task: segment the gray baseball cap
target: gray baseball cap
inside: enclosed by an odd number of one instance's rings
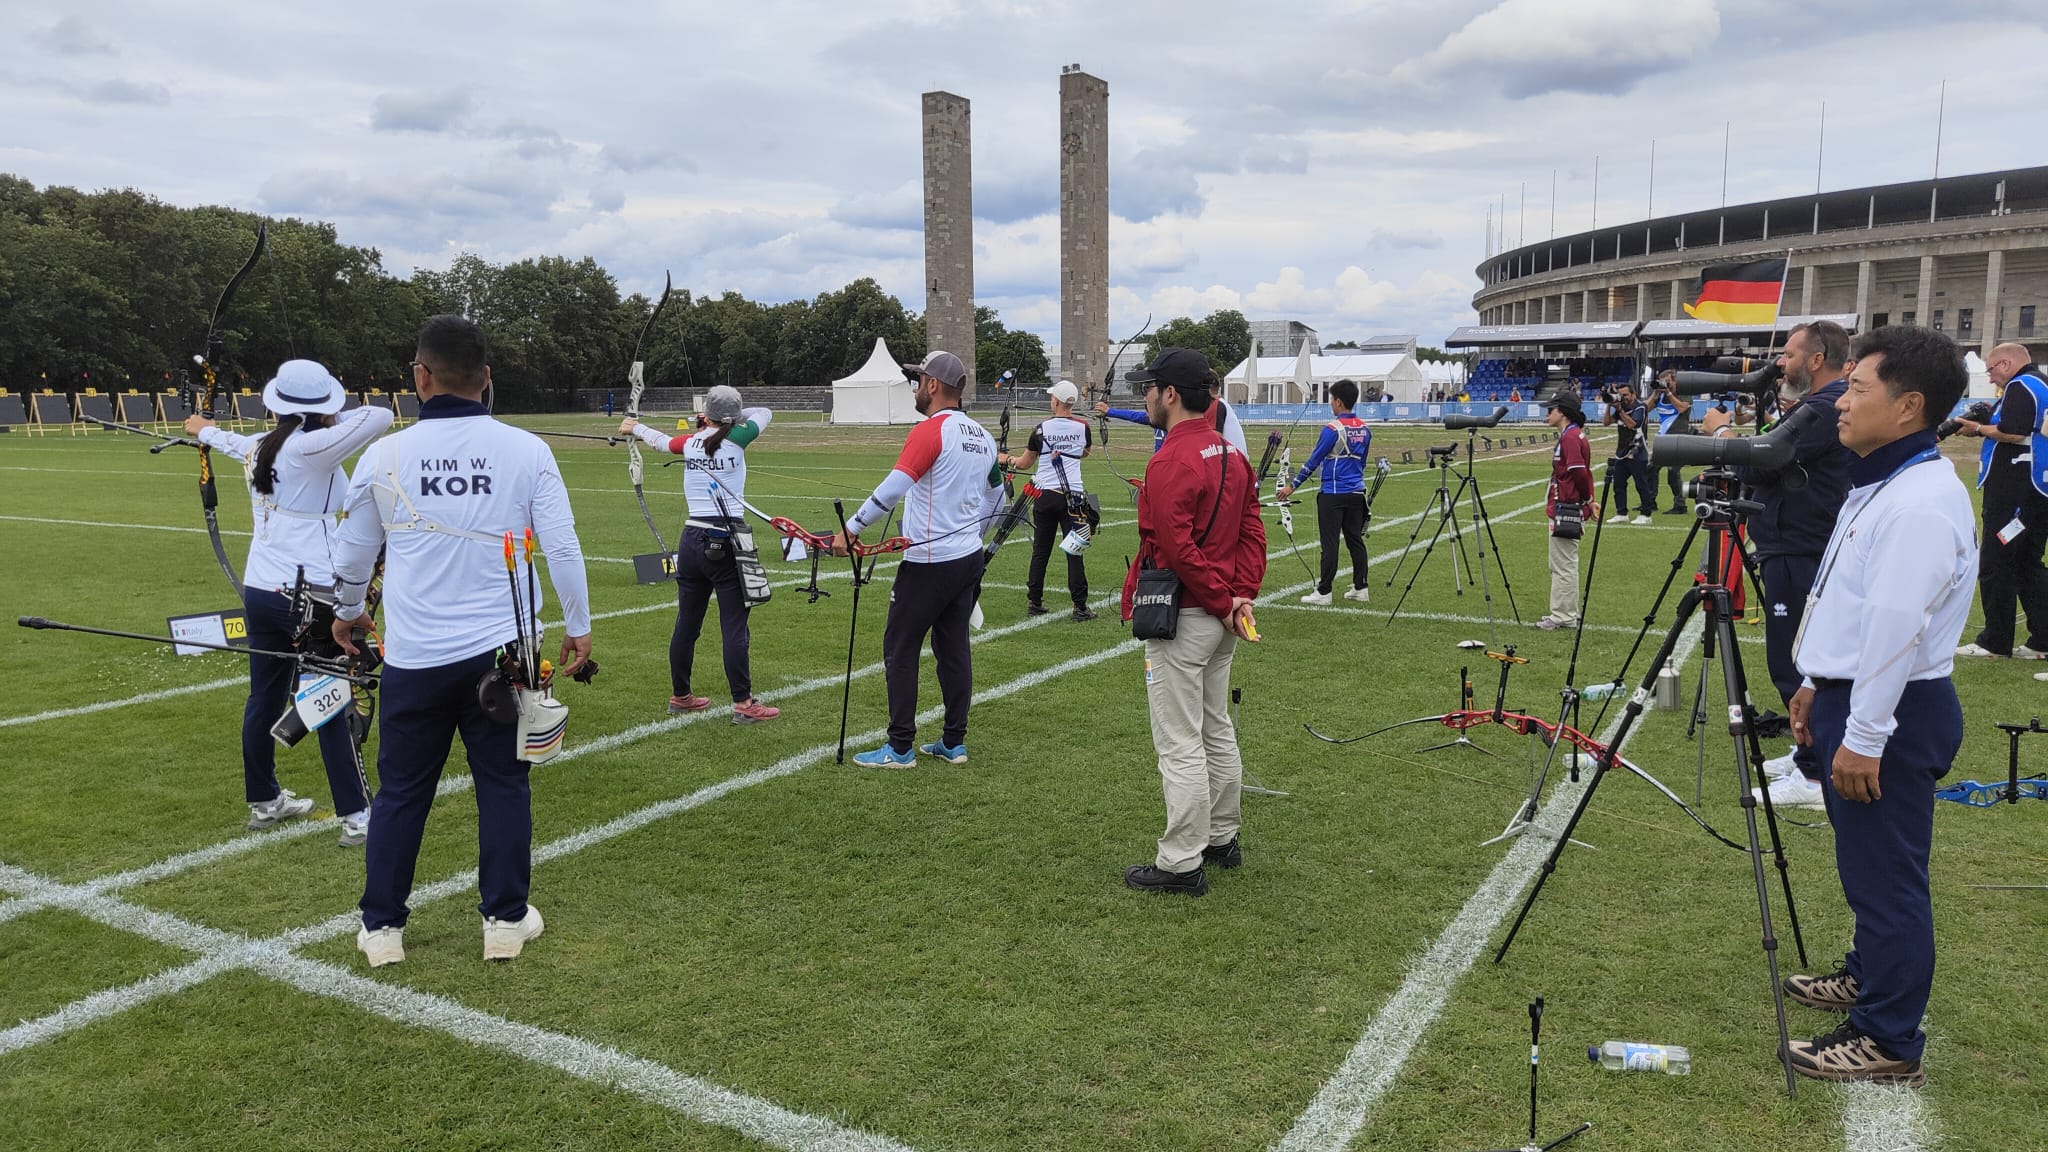
[[[931,351],[920,364],[903,364],[902,368],[906,377],[914,383],[923,375],[931,375],[953,390],[961,390],[966,383],[967,371],[963,362],[953,353],[942,351]]]
[[[707,420],[714,424],[737,423],[743,416],[742,396],[737,389],[726,385],[714,386],[706,395],[704,412]]]

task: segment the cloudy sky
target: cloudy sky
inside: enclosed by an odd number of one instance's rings
[[[1301,318],[1332,339],[1404,330],[1435,344],[1470,315],[1489,207],[1506,203],[1508,243],[1586,229],[1597,213],[1602,224],[1642,218],[1652,205],[1661,214],[1720,202],[1724,122],[1732,126],[1731,203],[1812,190],[1823,101],[1827,107],[1820,180],[1829,188],[1924,178],[1934,169],[1937,89],[1949,80],[1940,165],[1945,174],[2048,163],[2048,33],[2039,3],[2004,0],[1806,0],[1365,0],[1353,3],[1133,2],[617,4],[498,0],[490,5],[357,2],[306,13],[278,2],[70,0],[64,5],[8,4],[0,17],[0,169],[42,184],[139,188],[177,205],[210,203],[334,222],[345,242],[377,247],[398,274],[470,251],[497,261],[552,253],[597,258],[631,290],[657,289],[666,267],[682,286],[773,299],[807,296],[867,275],[921,309],[920,92],[941,87],[973,101],[977,299],[1057,344],[1057,83],[1061,66],[1077,62],[1111,86],[1112,328],[1121,336],[1141,320],[1238,307],[1254,318]]]

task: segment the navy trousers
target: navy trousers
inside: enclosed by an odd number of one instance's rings
[[[1655,480],[1648,463],[1646,450],[1640,446],[1628,455],[1612,457],[1609,465],[1613,468],[1612,498],[1615,514],[1629,514],[1629,487],[1632,482],[1636,492],[1638,507],[1643,515],[1653,515],[1656,511]]]
[[[532,828],[529,765],[516,759],[515,728],[490,721],[477,701],[477,684],[495,663],[493,653],[423,670],[387,666],[383,674],[379,729],[379,789],[374,800],[366,856],[366,884],[360,906],[367,929],[404,925],[424,828],[454,736],[460,731],[467,754],[478,812],[480,910],[487,918],[523,920],[530,883]]]
[[[729,550],[721,561],[707,558],[705,546],[713,537],[705,528],[687,527],[678,546],[676,579],[678,584],[679,610],[669,647],[669,656],[673,695],[690,696],[694,655],[710,600],[715,592],[719,606],[724,670],[733,703],[741,704],[751,699],[749,612],[739,571]]]
[[[1799,555],[1774,555],[1758,562],[1765,602],[1763,609],[1767,664],[1771,681],[1788,709],[1792,696],[1799,690],[1803,679],[1793,662],[1792,644],[1803,617],[1807,599],[1818,574],[1820,557]],[[1826,760],[1817,756],[1816,746],[1794,748],[1794,763],[1807,779],[1820,780]]]
[[[245,799],[252,804],[275,800],[281,792],[275,772],[276,743],[270,731],[290,703],[297,688],[292,661],[254,654],[250,656],[250,691],[245,707],[241,737],[245,779]],[[349,732],[349,717],[344,714],[327,723],[316,733],[337,817],[351,815],[364,809],[368,803],[361,762]],[[275,591],[244,587],[243,594],[244,612],[250,647],[274,651],[290,651],[294,648],[289,598]]]
[[[1894,1059],[1918,1060],[1926,1044],[1921,1025],[1935,973],[1935,940],[1929,876],[1935,782],[1948,772],[1962,739],[1962,710],[1950,679],[1910,681],[1895,708],[1900,721],[1880,761],[1879,799],[1869,804],[1840,798],[1832,783],[1832,762],[1844,736],[1851,692],[1845,684],[1816,691],[1810,718],[1815,748],[1825,769],[1824,796],[1835,838],[1838,874],[1855,922],[1853,945],[1845,964],[1861,989],[1849,1020]]]

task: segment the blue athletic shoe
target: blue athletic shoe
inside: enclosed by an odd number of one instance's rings
[[[968,754],[965,745],[948,746],[941,741],[935,741],[920,746],[916,751],[943,759],[952,764],[963,764],[967,762]]]
[[[897,753],[890,744],[886,743],[873,751],[855,754],[852,759],[855,764],[863,767],[884,768],[915,766],[916,761],[915,752]]]

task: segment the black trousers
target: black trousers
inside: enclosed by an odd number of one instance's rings
[[[252,804],[276,800],[281,791],[275,772],[276,744],[270,730],[289,705],[297,688],[291,660],[254,654],[249,657],[250,693],[245,706],[241,740],[245,775],[245,799]],[[335,718],[318,730],[317,737],[337,817],[352,815],[369,805],[363,766],[349,729],[355,706],[351,703],[349,713]],[[276,591],[245,587],[243,591],[247,635],[252,648],[273,651],[292,651],[290,601]]]
[[[716,594],[719,606],[724,670],[734,704],[751,700],[749,609],[735,561],[729,551],[721,561],[707,558],[705,544],[713,537],[705,528],[687,527],[679,544],[676,574],[680,607],[668,649],[673,693],[677,696],[689,696],[694,654],[711,597]]]
[[[1066,492],[1043,489],[1033,502],[1033,545],[1027,581],[1027,593],[1031,603],[1042,603],[1045,578],[1051,553],[1056,545],[1067,533],[1070,522],[1067,514],[1068,498]],[[1089,589],[1083,556],[1068,555],[1067,560],[1068,588],[1072,602],[1078,607],[1085,606],[1089,598]]]
[[[1326,595],[1331,593],[1339,562],[1338,543],[1340,535],[1349,552],[1352,565],[1352,588],[1366,588],[1368,563],[1364,532],[1367,517],[1366,498],[1364,492],[1335,494],[1319,492],[1316,498],[1320,544],[1320,570],[1318,592]]]
[[[1680,467],[1671,467],[1663,470],[1666,476],[1671,494],[1670,510],[1679,513],[1686,511],[1687,505],[1684,486]]]
[[[2029,487],[2019,494],[2000,486],[1985,488],[1983,500],[1979,582],[1985,623],[1975,642],[1994,653],[2009,654],[2014,645],[2017,610],[2023,610],[2027,616],[2029,649],[2048,650],[2048,569],[2043,565],[2044,546],[2048,546],[2048,502]],[[2025,530],[2009,543],[2001,543],[1997,536],[2017,515]]]
[[[404,926],[425,824],[455,735],[459,732],[466,750],[478,815],[480,912],[488,918],[523,920],[530,885],[532,829],[529,765],[517,759],[515,726],[496,723],[484,714],[477,697],[478,681],[494,666],[494,654],[488,653],[447,665],[418,669],[385,666],[379,724],[379,789],[375,797],[365,858],[366,878],[360,906],[367,929]]]
[[[1612,500],[1616,514],[1629,513],[1629,499],[1628,484],[1632,479],[1638,498],[1638,506],[1644,515],[1655,513],[1655,481],[1643,450],[1640,446],[1633,454],[1611,458],[1610,466],[1613,470]]]
[[[1808,595],[1818,574],[1820,558],[1816,556],[1775,555],[1760,560],[1758,565],[1765,598],[1763,609],[1767,662],[1770,679],[1789,711],[1789,702],[1803,682],[1793,660],[1792,644],[1802,620]],[[1794,763],[1808,779],[1819,780],[1823,770],[1814,745],[1794,748]]]
[[[921,652],[928,634],[944,707],[942,739],[949,747],[963,744],[973,695],[969,622],[983,570],[983,554],[977,550],[966,557],[935,563],[900,563],[892,589],[884,639],[884,659],[889,711],[888,739],[898,754],[910,752],[915,742]]]

